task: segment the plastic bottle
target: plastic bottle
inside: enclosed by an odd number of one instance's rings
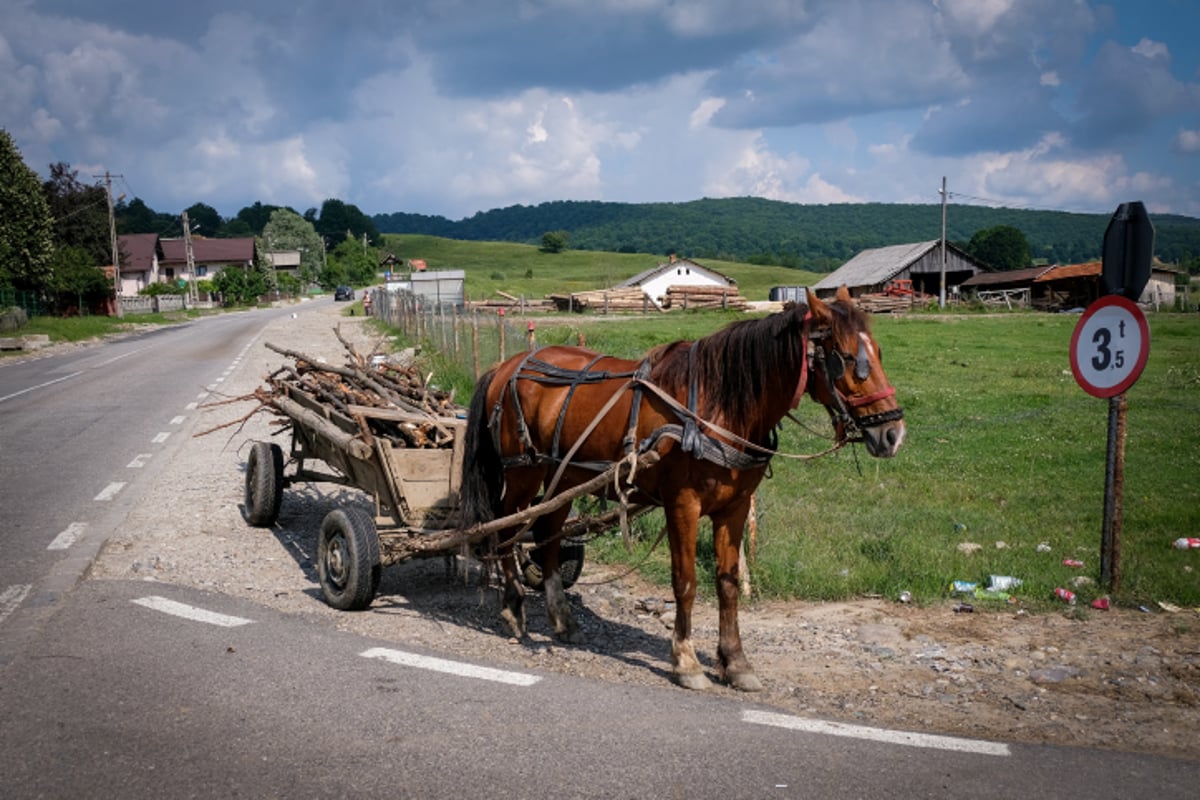
[[[1174,541],[1173,546],[1178,549],[1191,549],[1200,548],[1200,537],[1183,537]]]

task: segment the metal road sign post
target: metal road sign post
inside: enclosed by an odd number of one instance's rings
[[[1109,417],[1100,562],[1100,582],[1111,592],[1117,592],[1120,582],[1120,543],[1123,515],[1124,454],[1126,427],[1126,390],[1134,384],[1144,369],[1148,357],[1150,340],[1147,320],[1136,303],[1149,278],[1154,236],[1153,227],[1142,203],[1123,203],[1114,215],[1105,234],[1103,248],[1102,285],[1108,294],[1090,305],[1081,318],[1072,335],[1070,354],[1072,371],[1077,382],[1088,394],[1109,400]]]

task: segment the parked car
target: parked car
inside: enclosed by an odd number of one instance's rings
[[[335,301],[353,301],[355,298],[354,290],[348,286],[336,286],[334,297]]]

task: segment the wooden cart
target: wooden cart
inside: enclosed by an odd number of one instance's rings
[[[330,407],[302,389],[288,385],[285,393],[275,396],[271,403],[291,420],[292,437],[290,458],[286,460],[279,444],[259,441],[252,443],[245,471],[245,515],[251,525],[270,528],[278,520],[284,487],[297,482],[327,482],[355,487],[374,499],[374,515],[366,513],[358,506],[334,509],[324,517],[319,535],[317,559],[318,577],[325,600],[339,610],[360,610],[369,606],[377,593],[382,568],[416,558],[453,555],[490,535],[551,512],[579,497],[611,484],[615,472],[629,467],[624,461],[594,479],[524,511],[468,530],[454,529],[457,496],[461,481],[466,421],[455,417],[432,417],[405,410],[354,406],[349,409],[358,420]],[[452,446],[432,448],[399,448],[383,437],[372,437],[364,420],[371,419],[431,421],[452,438]],[[611,527],[617,519],[617,510],[600,515],[569,520],[560,554],[560,569],[565,589],[574,583],[583,568],[584,545],[579,536]],[[526,583],[540,589],[540,550],[524,546],[521,559]],[[321,462],[331,470],[312,469],[312,462]],[[650,463],[644,455],[641,466]]]

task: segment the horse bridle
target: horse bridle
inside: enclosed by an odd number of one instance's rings
[[[850,411],[895,395],[895,389],[890,384],[880,391],[871,394],[846,396],[837,386],[837,381],[853,362],[855,378],[861,382],[870,377],[871,366],[865,333],[858,333],[859,343],[857,351],[854,355],[840,351],[833,341],[832,330],[822,329],[809,332],[807,339],[807,357],[810,371],[815,370],[822,374],[828,394],[833,402],[826,407],[837,428],[847,441],[860,441],[863,437],[863,429],[903,419],[903,410],[899,407],[885,411],[856,417]]]

